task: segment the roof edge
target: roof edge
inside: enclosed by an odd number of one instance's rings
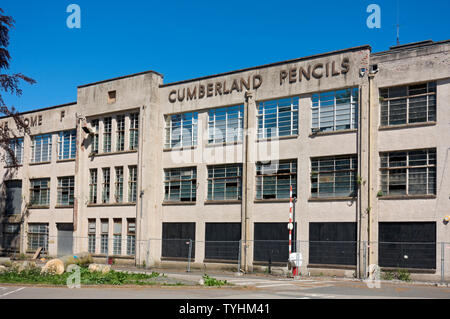
[[[53,106],[41,108],[23,112],[20,112],[17,114],[22,115],[38,112],[54,109],[63,107],[68,106],[75,105],[78,103],[76,102],[69,102],[71,103],[67,103]],[[11,116],[1,116],[0,119],[3,119],[8,118]]]
[[[162,77],[163,79],[163,75],[157,72],[152,70],[148,70],[148,71],[141,72],[127,75],[116,77],[104,80],[94,82],[78,86],[76,87],[79,88],[83,88],[108,82],[127,78],[137,76],[146,74],[151,73],[155,74]]]

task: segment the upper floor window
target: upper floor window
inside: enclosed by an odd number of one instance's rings
[[[28,230],[27,234],[28,240],[27,247],[29,251],[36,251],[40,247],[42,247],[42,252],[47,254],[48,250],[48,246],[49,238],[48,231],[49,227],[48,223],[29,223],[28,226]]]
[[[129,170],[128,189],[128,201],[131,202],[136,202],[137,192],[137,166],[129,166]]]
[[[52,146],[52,136],[49,134],[45,134],[43,135],[33,136],[31,141],[32,147],[31,162],[35,163],[52,161],[51,160]]]
[[[112,118],[110,117],[106,117],[108,118],[104,118],[103,124],[104,123],[103,142],[103,152],[107,153],[111,152],[111,144],[112,124]]]
[[[210,110],[209,113],[208,128],[209,134],[208,143],[216,143],[231,142],[242,141],[243,121],[244,107],[245,106],[241,105],[223,108],[219,108]]]
[[[192,113],[185,113],[181,114],[169,115],[166,118],[166,124],[165,129],[166,133],[165,142],[165,148],[182,147],[192,146],[197,145],[197,130],[198,112]]]
[[[23,162],[23,147],[24,139],[22,138],[14,138],[16,139],[11,139],[10,144],[10,148],[15,158],[16,162],[16,164],[21,165]],[[5,160],[7,165],[12,165],[14,164],[13,159],[10,153],[6,151],[6,156]]]
[[[436,195],[436,149],[422,149],[420,150],[386,152],[380,154],[381,166],[381,189],[384,195]]]
[[[75,180],[74,176],[70,176],[68,177],[59,177],[58,180],[58,189],[57,204],[63,206],[72,206],[74,203],[74,194]]]
[[[358,93],[358,88],[350,88],[341,90],[317,93],[312,95],[312,127],[313,131],[336,131],[357,128]]]
[[[311,159],[311,197],[316,198],[348,197],[352,196],[356,196],[357,188],[357,182],[356,178],[357,170],[357,156],[350,156],[329,157],[319,158],[315,158]]]
[[[430,82],[421,84],[380,89],[381,115],[381,126],[385,126],[407,124],[427,122],[431,122],[436,121],[436,82]]]
[[[90,173],[89,190],[90,188],[89,195],[89,203],[93,204],[97,203],[97,187],[98,177],[98,173],[97,169],[90,169]]]
[[[196,167],[192,168],[181,168],[169,169],[165,170],[165,201],[185,201],[196,202],[196,188],[197,184],[196,173]]]
[[[123,151],[125,148],[125,116],[123,115],[118,115],[116,118],[117,127],[116,142],[116,151]]]
[[[124,179],[123,171],[123,167],[116,167],[115,170],[115,202],[119,203],[123,202],[123,177]]]
[[[134,113],[130,114],[130,130],[129,128],[130,134],[130,139],[129,146],[130,150],[134,150],[138,148],[139,126],[139,113]]]
[[[50,202],[50,178],[45,178],[41,179],[34,179],[30,180],[30,202],[31,206],[48,206]]]
[[[257,109],[258,131],[258,139],[276,137],[289,136],[298,134],[298,115],[299,97],[293,97],[291,98],[287,98],[260,102]]]
[[[256,199],[290,199],[290,186],[292,186],[292,192],[294,197],[296,195],[297,185],[297,164],[296,160],[282,160],[281,162],[273,161],[267,164],[259,162],[256,165]]]
[[[230,165],[220,165],[212,166],[208,167],[208,200],[241,200],[241,188],[242,166],[239,164],[232,164]]]
[[[102,168],[103,177],[102,184],[102,203],[108,203],[110,198],[110,168]]]
[[[99,121],[97,118],[96,120],[92,120],[91,125],[93,129],[94,133],[93,137],[92,138],[92,153],[98,153],[99,149]]]
[[[59,160],[66,159],[71,159],[75,158],[76,152],[76,130],[71,130],[69,131],[64,131],[59,133],[58,144],[58,158]]]

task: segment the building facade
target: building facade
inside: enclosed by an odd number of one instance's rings
[[[151,266],[180,265],[190,258],[193,266],[221,266],[239,262],[242,269],[248,271],[266,265],[286,265],[289,253],[288,228],[290,200],[295,196],[294,250],[302,252],[302,272],[325,272],[364,276],[372,263],[387,269],[405,268],[425,278],[435,278],[443,273],[450,278],[450,246],[440,245],[450,241],[450,232],[444,218],[450,214],[450,173],[448,169],[450,142],[450,41],[423,42],[393,47],[385,52],[373,53],[368,45],[189,80],[164,84],[162,74],[151,71],[79,86],[76,102],[21,114],[30,127],[30,134],[12,140],[12,145],[20,166],[12,167],[6,159],[3,169],[1,228],[3,232],[2,250],[33,254],[40,246],[50,256],[88,251],[99,257],[111,256],[118,260]],[[0,124],[14,129],[14,119],[2,118]],[[449,257],[441,264],[446,249]]]

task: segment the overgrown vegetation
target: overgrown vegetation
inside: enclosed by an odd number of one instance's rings
[[[384,272],[382,276],[382,279],[387,280],[399,280],[408,282],[412,280],[411,279],[409,271],[404,269],[400,269],[394,272]]]
[[[111,270],[108,274],[103,274],[100,272],[91,272],[85,267],[80,267],[80,284],[83,285],[153,285],[157,283],[154,279],[159,277],[159,273],[155,272],[148,274],[122,272]],[[0,283],[7,283],[38,284],[61,285],[66,285],[68,277],[74,273],[70,272],[66,272],[61,275],[46,273],[41,273],[40,268],[33,268],[19,272],[13,268],[0,273]]]
[[[205,274],[204,276],[203,274],[203,279],[205,287],[206,286],[216,286],[229,285],[229,283],[225,280],[219,280],[215,278],[209,276]]]

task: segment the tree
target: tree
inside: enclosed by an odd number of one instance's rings
[[[10,63],[11,57],[7,48],[9,45],[9,31],[14,28],[14,19],[10,16],[4,15],[4,11],[0,7],[0,114],[13,119],[16,126],[16,131],[4,124],[0,126],[0,148],[3,149],[6,156],[1,157],[4,162],[8,156],[10,166],[17,167],[18,163],[13,149],[11,146],[11,141],[18,137],[29,133],[29,127],[24,121],[23,117],[19,114],[13,106],[7,106],[2,96],[2,91],[8,94],[14,94],[18,96],[22,96],[22,91],[20,87],[21,82],[32,84],[37,82],[21,73],[6,74],[10,67]]]

